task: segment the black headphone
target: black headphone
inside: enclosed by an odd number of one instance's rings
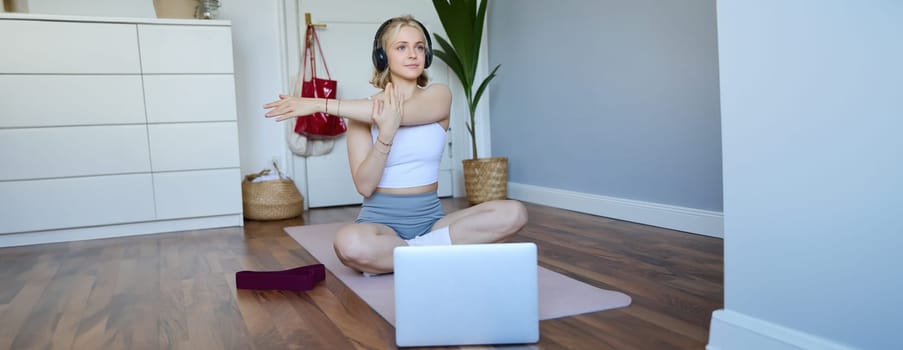
[[[393,19],[389,19],[382,24],[378,29],[374,38],[373,44],[372,57],[373,64],[377,71],[382,72],[387,68],[388,62],[384,48],[380,47],[379,42],[380,37],[384,29],[391,23]],[[427,43],[427,49],[425,53],[425,58],[424,69],[429,68],[432,60],[432,45],[429,33],[424,25],[416,19],[413,20],[419,25],[423,32]]]

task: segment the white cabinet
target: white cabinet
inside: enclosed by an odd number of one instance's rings
[[[234,77],[230,74],[217,74],[215,75],[145,75],[144,80],[145,101],[147,108],[147,119],[149,123],[161,123],[187,121],[235,121],[237,117],[234,105],[218,103],[211,103],[211,101],[235,101]]]
[[[166,73],[233,73],[233,62],[231,40],[231,32],[229,27],[213,27],[197,26],[191,27],[147,25],[138,25],[140,41],[142,69],[145,74]]]
[[[210,123],[160,124],[147,126],[150,137],[151,163],[155,171],[171,171],[222,168],[233,168],[239,166],[238,143],[236,122],[218,122]]]
[[[80,177],[22,181],[0,181],[0,224],[3,228],[3,233],[27,232],[78,227],[128,223],[155,220],[152,178],[151,174]]]
[[[116,124],[140,124],[145,122],[142,91],[142,79],[139,75],[5,75],[0,72],[0,107],[3,113],[0,117],[0,128],[81,125]]]
[[[139,20],[9,14],[0,14],[0,34],[0,45],[5,51],[0,57],[0,246],[216,227],[242,225],[238,138],[230,23],[226,21],[165,20],[147,19]]]
[[[5,53],[0,56],[0,72],[9,73],[41,74],[48,73],[81,74],[96,74],[100,73],[115,74],[137,74],[141,72],[140,68],[136,26],[132,24],[108,23],[96,23],[71,21],[11,20],[0,17],[0,45]]]
[[[235,179],[240,177],[240,169],[224,169],[222,170],[213,170],[165,173],[154,173],[154,179],[157,209],[157,215],[161,218],[179,218],[201,216],[217,215],[223,212],[240,212],[242,208],[240,186],[235,186]]]
[[[4,165],[0,170],[0,180],[25,180],[33,178],[51,178],[147,172],[151,171],[148,148],[147,128],[143,125],[115,125],[113,126],[94,126],[0,129],[0,161]]]

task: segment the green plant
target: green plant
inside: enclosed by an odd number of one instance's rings
[[[479,56],[487,3],[490,0],[433,0],[434,7],[449,39],[433,34],[440,47],[432,52],[447,64],[461,82],[467,99],[470,119],[466,125],[471,138],[472,158],[477,160],[477,150],[475,128],[475,111],[482,95],[489,82],[495,77],[500,65],[496,66],[483,80],[474,93],[473,88],[476,82],[476,73]]]

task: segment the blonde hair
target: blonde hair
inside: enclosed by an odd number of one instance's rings
[[[379,35],[378,42],[378,47],[385,49],[390,38],[396,36],[402,27],[406,26],[417,29],[424,38],[424,42],[427,42],[426,34],[416,20],[410,15],[406,15],[400,17],[392,18]],[[383,90],[391,80],[390,69],[388,67],[382,71],[379,71],[374,68],[373,75],[370,82],[373,86]],[[430,82],[425,68],[417,80],[417,86],[425,87]],[[426,50],[431,50],[428,46]]]

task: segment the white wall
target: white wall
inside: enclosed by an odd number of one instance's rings
[[[247,174],[270,168],[273,160],[277,160],[281,169],[286,170],[287,148],[283,137],[285,124],[264,118],[265,111],[261,105],[277,99],[279,93],[287,92],[287,80],[288,76],[285,72],[284,36],[284,9],[283,0],[221,0],[220,18],[232,20],[233,46],[236,74],[236,89],[242,174]]]
[[[899,348],[903,340],[903,283],[899,247],[903,246],[903,136],[903,87],[903,25],[903,3],[895,0],[805,2],[777,0],[762,0],[753,2],[719,1],[717,5],[723,142],[725,253],[725,309],[713,315],[709,349],[738,349],[843,348],[884,349]]]
[[[70,15],[93,16],[117,17],[155,18],[155,13],[152,0],[79,0],[75,1],[71,0],[27,0],[28,12],[38,14]]]

